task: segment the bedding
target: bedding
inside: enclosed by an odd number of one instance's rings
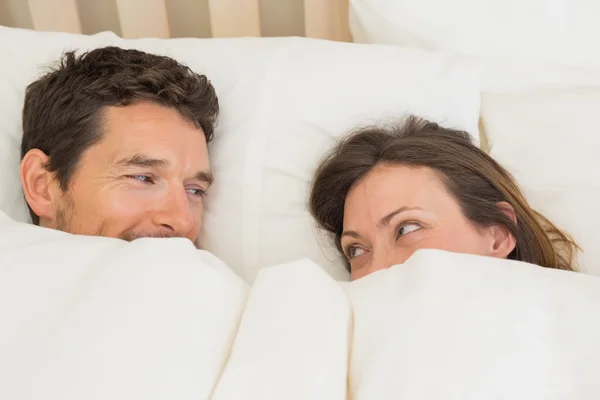
[[[219,260],[206,252],[196,250],[192,243],[184,239],[142,240],[132,243],[107,238],[75,236],[22,223],[16,224],[0,211],[0,399],[54,399],[208,399],[224,365],[237,329],[248,291],[247,285]]]
[[[18,177],[21,112],[25,87],[67,50],[116,45],[171,56],[210,78],[218,93],[222,111],[211,152],[211,163],[216,180],[206,205],[203,245],[229,265],[248,282],[252,282],[260,268],[307,257],[323,267],[336,279],[348,279],[348,274],[334,247],[318,235],[305,206],[309,182],[317,162],[334,140],[357,125],[386,122],[408,113],[415,113],[454,127],[466,130],[478,138],[478,120],[480,101],[477,65],[446,54],[386,46],[371,46],[297,38],[179,39],[146,39],[124,40],[109,32],[90,36],[30,31],[0,27],[0,188],[0,209],[16,220],[29,220]]]
[[[306,191],[316,161],[337,137],[356,124],[380,122],[410,111],[476,134],[480,100],[477,64],[452,55],[404,48],[333,43],[304,39],[231,39],[123,40],[109,33],[88,36],[0,28],[0,187],[0,398],[17,400],[134,399],[214,399],[218,400],[321,399],[599,399],[600,389],[596,368],[600,360],[600,277],[546,269],[518,262],[428,250],[417,251],[407,262],[354,282],[339,282],[348,277],[333,249],[316,234],[304,207]],[[130,243],[108,238],[75,236],[30,225],[18,181],[20,114],[25,86],[65,49],[83,49],[115,44],[172,56],[211,78],[220,96],[223,112],[211,154],[216,182],[207,211],[205,241],[210,252],[198,250],[185,239],[141,239]],[[593,174],[580,172],[596,143],[587,142],[583,151],[563,136],[568,118],[578,118],[573,135],[586,140],[595,93],[586,93],[587,106],[580,109],[576,93],[538,103],[539,97],[516,102],[510,97],[483,98],[484,126],[490,133],[491,153],[522,179],[529,196],[539,195],[543,210],[578,237],[586,250],[584,263],[589,272],[596,273],[594,224],[589,223],[596,200]],[[536,121],[549,120],[531,139],[551,141],[550,152],[513,153]],[[566,158],[565,171],[554,162],[571,153],[579,158]],[[560,104],[568,113],[548,112]],[[558,185],[550,186],[552,175],[561,178]],[[545,164],[547,174],[531,168]],[[561,180],[576,176],[571,187]]]
[[[569,399],[591,399],[600,395],[600,383],[597,379],[596,367],[600,357],[600,339],[595,331],[600,329],[600,315],[597,311],[599,278],[570,272],[546,269],[521,262],[448,253],[435,250],[423,250],[416,253],[403,265],[379,272],[345,286],[353,309],[353,343],[351,348],[350,389],[354,399]]]
[[[456,0],[450,3],[442,0],[350,0],[354,27],[362,29],[352,33],[355,40],[365,39],[369,42],[385,42],[389,44],[403,44],[421,47],[438,48],[463,54],[556,64],[600,67],[600,54],[589,51],[600,31],[596,21],[600,8],[598,3],[585,0],[506,0],[502,1],[486,0]]]
[[[586,0],[455,0],[451,2],[440,0],[350,0],[350,25],[354,41],[360,43],[375,43],[413,47],[459,54],[482,63],[482,90],[489,92],[519,92],[538,87],[563,87],[583,85],[600,85],[600,56],[598,52],[590,51],[600,33],[596,19],[600,12],[600,3]]]
[[[13,400],[146,399],[276,400],[415,399],[561,399],[596,400],[600,395],[596,369],[600,358],[600,278],[578,273],[545,269],[519,262],[427,250],[418,251],[405,263],[354,282],[336,282],[315,263],[306,259],[262,269],[250,288],[221,261],[182,239],[143,239],[129,243],[114,239],[76,236],[19,223],[0,213],[0,398]]]
[[[511,172],[521,185],[532,205],[573,236],[583,249],[579,261],[580,265],[585,272],[600,276],[600,237],[597,226],[600,221],[597,208],[600,203],[600,178],[597,173],[600,169],[597,153],[600,141],[595,131],[597,124],[597,109],[600,102],[600,89],[588,87],[560,90],[542,90],[519,94],[483,94],[481,116],[483,129],[488,137],[491,155]]]

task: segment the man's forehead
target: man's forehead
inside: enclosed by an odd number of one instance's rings
[[[136,139],[135,133],[140,133],[142,137],[150,134],[170,140],[179,134],[189,134],[191,139],[206,146],[205,136],[202,128],[196,126],[193,122],[186,119],[175,109],[148,102],[138,102],[124,106],[107,106],[102,109],[102,128],[107,133],[113,132],[122,133],[123,138],[132,139]]]
[[[205,138],[201,129],[197,128],[190,122],[183,120],[176,111],[148,103],[141,103],[122,107],[107,107],[104,112],[103,137],[97,144],[98,149],[105,161],[115,165],[124,159],[136,156],[165,161],[172,166],[179,165],[185,168],[200,169],[206,170],[209,164]]]
[[[151,135],[154,139],[171,140],[177,135],[183,133],[193,133],[195,139],[199,142],[205,139],[201,129],[196,128],[194,124],[183,119],[176,111],[157,106],[150,109],[132,105],[121,107],[109,107],[103,112],[102,124],[103,131],[114,139],[129,140],[142,140]]]

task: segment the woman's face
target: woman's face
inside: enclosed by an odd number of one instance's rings
[[[460,253],[467,253],[486,256],[506,257],[514,247],[514,240],[505,228],[497,226],[483,228],[474,226],[463,214],[457,201],[446,189],[442,181],[435,171],[426,167],[412,167],[400,165],[381,165],[372,170],[350,190],[346,198],[344,211],[343,232],[341,239],[342,248],[351,265],[351,276],[353,280],[363,277],[373,272],[403,263],[418,249],[437,249]]]

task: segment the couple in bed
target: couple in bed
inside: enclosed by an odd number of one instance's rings
[[[34,224],[75,234],[107,236],[130,241],[142,237],[184,237],[197,244],[201,229],[204,203],[213,179],[210,169],[207,145],[213,138],[219,107],[215,91],[206,76],[197,74],[170,58],[137,51],[109,47],[94,50],[79,56],[68,52],[56,68],[27,87],[24,108],[20,175],[24,193]],[[578,247],[571,238],[530,207],[512,177],[499,165],[471,142],[467,134],[412,116],[396,126],[364,128],[348,135],[333,148],[317,169],[311,189],[309,208],[319,226],[329,232],[346,261],[353,280],[402,262],[421,247],[525,261],[544,267],[572,270]]]

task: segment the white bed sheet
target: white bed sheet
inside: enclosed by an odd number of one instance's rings
[[[407,262],[351,283],[335,281],[315,264],[307,260],[263,269],[251,289],[216,258],[180,239],[146,239],[130,243],[112,239],[79,237],[14,222],[0,213],[0,398],[13,400],[138,399],[321,399],[326,400],[361,399],[572,399],[600,399],[600,383],[597,372],[600,361],[600,278],[583,274],[545,269],[524,263],[428,250],[417,251]]]

